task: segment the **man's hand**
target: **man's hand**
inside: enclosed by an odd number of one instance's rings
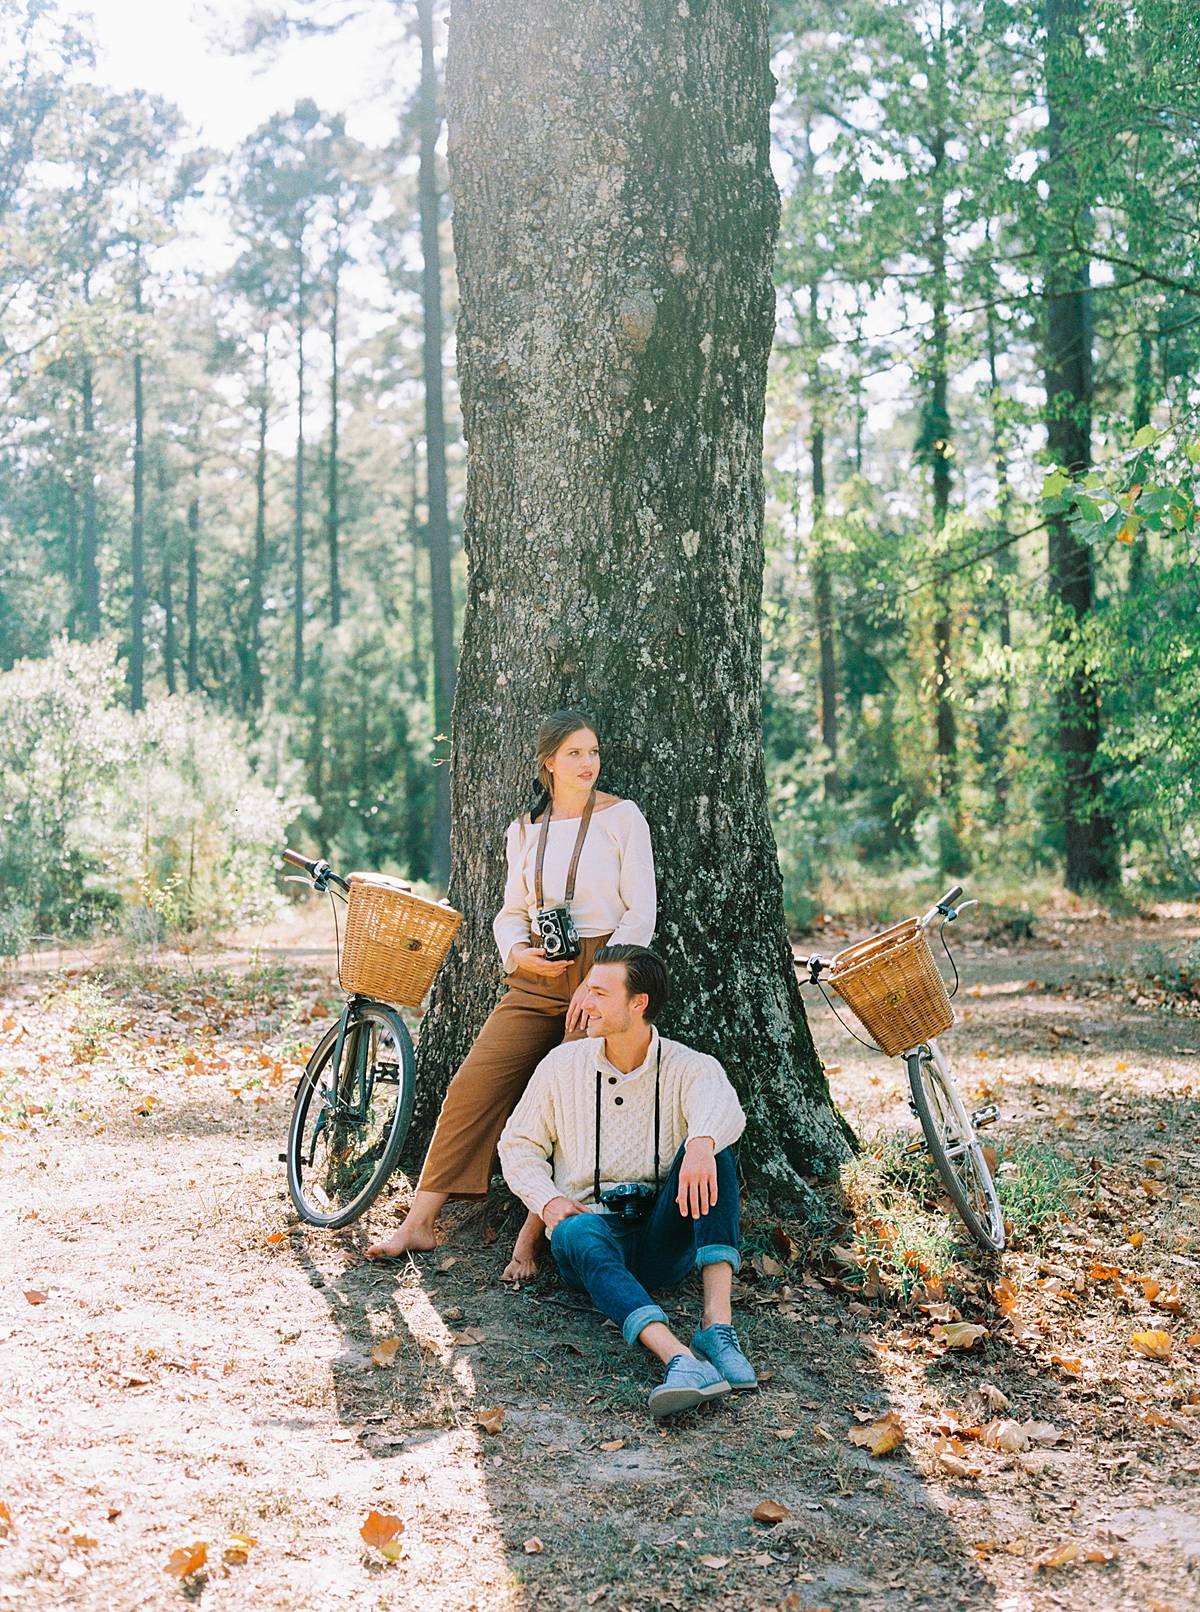
[[[717,1173],[713,1138],[697,1137],[688,1140],[680,1170],[677,1202],[681,1215],[696,1218],[708,1212],[717,1203]]]
[[[585,1206],[564,1196],[559,1196],[550,1200],[544,1207],[541,1214],[547,1233],[551,1233],[562,1221],[571,1216],[588,1212]]]
[[[546,958],[543,948],[530,945],[518,945],[512,949],[512,956],[515,968],[540,977],[549,978],[556,978],[570,967],[570,961],[558,961]]]

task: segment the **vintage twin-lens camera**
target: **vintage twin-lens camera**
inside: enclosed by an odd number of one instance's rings
[[[540,910],[535,917],[541,946],[547,959],[554,961],[570,961],[580,956],[581,948],[569,907],[561,906]]]
[[[609,1212],[629,1221],[639,1221],[647,1215],[656,1197],[656,1190],[647,1184],[637,1183],[621,1183],[600,1194],[600,1202]]]

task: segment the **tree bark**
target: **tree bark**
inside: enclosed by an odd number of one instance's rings
[[[419,514],[419,488],[417,464],[418,446],[416,440],[410,446],[410,492],[407,531],[410,548],[410,662],[414,689],[424,696],[428,682],[428,664],[423,653],[424,633],[421,600],[421,564],[423,537]]]
[[[580,0],[459,0],[452,14],[447,96],[459,296],[459,372],[469,453],[465,525],[469,583],[453,734],[454,862],[450,896],[466,919],[422,1030],[422,1121],[495,998],[499,962],[489,926],[502,898],[504,826],[529,799],[532,729],[542,712],[572,702],[595,711],[605,752],[605,786],[640,803],[654,834],[660,901],[656,944],[669,960],[675,983],[664,1031],[722,1058],[748,1112],[741,1162],[755,1182],[782,1198],[804,1196],[803,1175],[832,1171],[849,1147],[807,1028],[784,922],[780,870],[767,816],[761,733],[760,610],[763,568],[762,430],[766,368],[774,321],[772,253],[779,203],[770,165],[767,0],[712,0],[702,5]]]
[[[338,627],[341,619],[341,586],[339,570],[339,488],[338,465],[339,439],[339,342],[338,329],[342,256],[341,219],[336,220],[331,266],[330,346],[331,373],[330,378],[330,435],[327,486],[326,535],[329,564],[329,605],[331,626]]]
[[[436,146],[441,122],[433,38],[433,0],[418,0],[417,8],[421,55],[418,183],[422,258],[423,358],[427,495],[426,537],[429,554],[435,735],[449,735],[455,688],[455,655],[443,400],[443,333]],[[451,813],[449,769],[444,764],[436,769],[432,864],[435,883],[445,886],[449,880]]]
[[[83,483],[82,508],[82,541],[80,557],[80,592],[82,636],[91,641],[100,635],[100,583],[98,559],[98,517],[96,492],[94,379],[91,356],[84,356],[81,378],[82,449],[80,458]],[[83,283],[83,301],[90,304],[90,277],[85,273]]]
[[[825,469],[825,406],[818,339],[820,333],[819,288],[815,279],[809,287],[810,338],[812,346],[812,366],[810,385],[812,418],[811,453],[812,530],[810,544],[810,559],[818,640],[821,733],[827,761],[823,782],[823,793],[826,800],[836,800],[839,791],[838,768],[837,677],[832,585],[824,527],[826,492]]]
[[[1074,107],[1072,77],[1080,52],[1081,0],[1044,0],[1047,116],[1046,215],[1054,224],[1045,270],[1045,336],[1044,359],[1048,449],[1052,462],[1077,475],[1090,467],[1093,388],[1088,262],[1056,251],[1054,244],[1067,220],[1087,210],[1071,158]],[[1078,654],[1079,628],[1094,607],[1093,550],[1075,536],[1064,514],[1049,517],[1049,592],[1066,661],[1056,693],[1057,747],[1062,766],[1062,807],[1066,884],[1073,892],[1108,884],[1116,874],[1117,838],[1104,799],[1099,757],[1101,722],[1098,692]]]
[[[1150,423],[1155,396],[1154,385],[1153,344],[1150,331],[1139,331],[1135,366],[1132,426],[1134,434]],[[1143,527],[1130,546],[1128,562],[1128,592],[1135,596],[1146,583],[1149,538],[1147,528]]]
[[[156,481],[157,503],[156,515],[160,535],[161,571],[161,604],[164,614],[163,660],[165,680],[168,694],[174,695],[177,689],[176,664],[178,651],[171,561],[170,522],[167,516],[167,490],[165,469],[161,454],[157,455]]]
[[[144,424],[143,363],[140,349],[142,300],[141,267],[139,250],[134,281],[135,347],[133,358],[133,390],[134,434],[132,474],[131,583],[129,674],[131,709],[136,713],[144,708],[145,557],[144,548]]]
[[[257,401],[258,431],[255,467],[255,520],[252,563],[245,635],[247,675],[246,702],[251,709],[261,709],[264,693],[261,663],[261,626],[265,587],[266,555],[266,482],[269,397],[269,327],[264,327],[262,334],[261,367]]]
[[[946,130],[939,127],[932,143],[935,196],[931,245],[932,303],[930,390],[925,436],[932,481],[932,520],[936,561],[940,563],[950,501],[951,479],[950,419],[948,411],[948,340],[945,187]],[[957,817],[958,791],[957,768],[957,728],[952,691],[952,608],[948,582],[939,582],[934,589],[934,690],[936,750],[940,798]]]

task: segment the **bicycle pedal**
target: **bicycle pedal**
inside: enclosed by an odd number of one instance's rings
[[[923,1139],[916,1140],[906,1145],[903,1150],[903,1156],[908,1157],[916,1156],[928,1152],[928,1144]]]
[[[998,1108],[995,1103],[988,1103],[972,1113],[971,1118],[972,1127],[979,1129],[995,1123],[1000,1118]]]

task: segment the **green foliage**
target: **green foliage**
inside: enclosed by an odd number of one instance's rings
[[[255,766],[255,745],[241,722],[197,695],[159,698],[136,718],[124,707],[122,682],[113,646],[62,642],[48,660],[21,662],[0,678],[0,864],[10,925],[27,941],[30,913],[42,933],[78,933],[125,911],[142,937],[265,916],[274,906],[269,864],[300,804],[295,763],[278,763],[271,777]]]

